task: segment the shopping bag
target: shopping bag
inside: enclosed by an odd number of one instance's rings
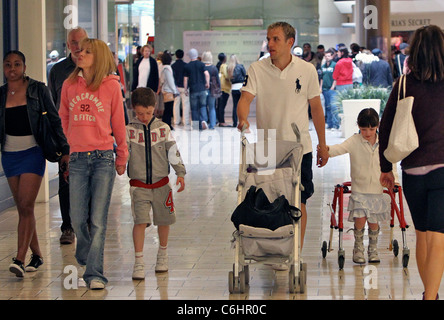
[[[419,147],[419,141],[412,114],[412,110],[414,99],[412,96],[406,98],[406,76],[402,75],[399,82],[398,99],[395,116],[390,133],[388,144],[386,149],[383,154],[390,163],[396,163],[402,160]],[[403,99],[400,99],[400,92],[403,91]]]

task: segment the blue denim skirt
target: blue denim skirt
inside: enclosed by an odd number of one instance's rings
[[[45,171],[46,165],[46,161],[43,155],[42,149],[38,146],[36,146],[22,151],[12,152],[7,152],[5,151],[1,153],[2,163],[3,169],[6,177],[9,178],[15,176],[19,176],[25,173],[33,173],[43,177]]]

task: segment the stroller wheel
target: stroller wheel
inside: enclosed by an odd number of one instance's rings
[[[327,254],[327,242],[325,241],[324,240],[321,248],[322,253],[322,257],[325,258]]]
[[[399,252],[399,245],[397,240],[396,239],[392,241],[394,242],[392,243],[394,256],[397,257]]]
[[[246,276],[244,271],[240,271],[239,274],[239,289],[240,293],[244,293],[246,288],[246,280],[245,276]]]
[[[299,282],[300,288],[299,292],[301,293],[305,293],[306,283],[306,274],[305,270],[301,270],[299,274]]]
[[[294,265],[292,265],[290,266],[289,277],[289,292],[291,293],[295,293],[296,289],[297,276],[296,278],[295,275],[295,269]]]
[[[245,275],[245,282],[248,286],[250,278],[249,267],[247,264],[245,267],[244,265],[244,270],[243,268]]]
[[[230,294],[234,293],[234,275],[233,271],[230,271],[228,274],[228,280],[229,290]]]

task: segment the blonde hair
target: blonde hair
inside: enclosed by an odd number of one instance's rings
[[[114,57],[111,51],[105,42],[101,41],[103,40],[86,38],[81,41],[80,46],[82,50],[86,47],[90,47],[89,48],[94,57],[94,61],[92,67],[92,72],[93,76],[90,83],[88,84],[88,88],[93,91],[97,91],[102,83],[103,79],[108,76],[114,74],[116,71],[116,67]],[[79,74],[82,70],[80,67],[76,67],[74,71],[71,74],[68,79],[73,82],[76,81]]]
[[[204,53],[203,51],[202,58],[202,62],[207,64],[211,64],[213,63],[213,59],[211,51],[205,51]]]
[[[230,57],[227,67],[227,69],[228,75],[230,79],[233,77],[233,73],[235,68],[237,64],[241,64],[240,63],[236,55],[234,54],[233,53]]]

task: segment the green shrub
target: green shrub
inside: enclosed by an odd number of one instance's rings
[[[382,115],[391,91],[385,88],[379,87],[366,86],[362,86],[358,88],[349,89],[341,92],[337,92],[336,100],[337,108],[338,113],[343,113],[342,104],[342,100],[365,99],[381,99],[380,110],[380,114]]]

